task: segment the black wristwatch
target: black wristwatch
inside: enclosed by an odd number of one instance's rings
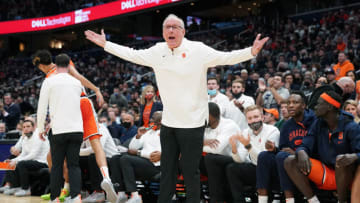
[[[244,147],[248,150],[250,150],[252,146],[250,143]]]

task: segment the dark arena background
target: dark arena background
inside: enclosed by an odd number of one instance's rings
[[[142,156],[140,151],[145,151],[146,142],[139,148],[133,149],[132,139],[136,139],[141,130],[155,132],[156,122],[149,117],[156,105],[162,110],[161,96],[153,69],[127,61],[109,53],[86,38],[84,31],[89,30],[99,33],[104,30],[106,40],[135,49],[146,49],[163,41],[164,18],[173,13],[184,21],[185,39],[201,42],[214,49],[226,52],[251,47],[258,33],[262,34],[260,38],[269,37],[260,52],[252,59],[239,63],[208,68],[207,75],[216,84],[207,84],[209,100],[219,105],[222,119],[232,120],[239,125],[239,131],[245,132],[250,124],[244,109],[246,101],[233,105],[239,97],[234,89],[234,80],[239,80],[242,87],[240,97],[249,96],[249,101],[263,108],[263,124],[276,126],[279,135],[274,155],[281,150],[281,139],[296,139],[310,131],[310,125],[300,132],[293,134],[281,128],[301,110],[291,107],[292,91],[301,91],[304,95],[304,103],[315,105],[311,99],[315,91],[325,85],[339,90],[343,99],[342,108],[357,124],[360,120],[360,7],[359,0],[78,0],[0,0],[0,184],[0,202],[5,203],[23,203],[50,202],[42,195],[50,193],[50,172],[48,167],[29,169],[24,173],[10,167],[11,159],[21,156],[16,166],[23,161],[36,160],[41,156],[47,166],[46,157],[47,151],[39,155],[38,145],[26,146],[33,142],[19,141],[26,139],[25,124],[29,117],[36,119],[41,86],[46,75],[33,64],[35,53],[39,50],[49,50],[55,63],[56,56],[62,53],[69,55],[77,71],[99,88],[104,100],[103,104],[99,107],[96,92],[86,88],[88,97],[92,100],[99,125],[103,125],[110,136],[110,140],[101,141],[107,158],[112,158],[107,154],[109,141],[116,146],[118,156],[136,156],[154,164],[158,173],[145,178],[143,173],[149,168],[130,164],[142,202],[147,203],[156,202],[160,192],[161,166],[151,162],[150,156]],[[216,193],[218,200],[214,198],[212,185],[214,176],[204,157],[210,154],[225,156],[227,161],[235,163],[231,154],[232,146],[230,137],[238,133],[223,131],[229,134],[226,138],[211,137],[222,133],[220,127],[212,128],[211,118],[205,132],[203,157],[200,164],[200,202],[235,202],[234,193],[241,194],[242,202],[265,202],[259,197],[264,195],[257,185],[254,174],[260,172],[268,175],[271,183],[266,190],[266,202],[288,202],[275,166],[275,173],[259,170],[251,157],[250,149],[246,163],[253,166],[254,173],[247,173],[232,177],[224,164],[217,174],[225,180],[222,189],[224,194]],[[80,153],[80,166],[82,174],[82,184],[81,188],[82,202],[111,202],[99,185],[93,182],[96,175],[102,178],[98,170],[92,170],[98,166],[92,152],[84,155]],[[360,169],[356,170],[358,159],[352,171],[354,181],[352,186],[336,185],[337,187],[353,189],[346,191],[348,202],[360,202]],[[337,202],[339,195],[337,189],[323,189],[310,180],[313,195],[321,202]],[[182,173],[180,161],[178,177],[172,202],[186,202],[186,186]],[[353,153],[360,153],[360,147],[354,142],[360,142],[360,133],[356,138],[343,147]],[[305,194],[293,184],[294,202],[306,202]],[[211,99],[213,90],[226,97],[226,104]],[[123,166],[114,166],[108,161],[110,176],[114,182],[114,169],[124,172]],[[352,85],[340,83],[342,77],[352,78]],[[230,150],[228,155],[215,149],[218,145]],[[245,129],[233,115],[238,113],[242,116]],[[321,152],[315,150],[309,157],[319,159]],[[186,101],[183,94],[176,94],[180,101]],[[25,189],[23,183],[25,174],[29,183]],[[32,192],[17,196],[19,190]],[[35,125],[31,133],[38,137]],[[249,146],[238,141],[235,146]],[[258,153],[269,150],[264,145]],[[65,197],[64,202],[76,202]],[[82,148],[91,146],[84,141]],[[149,84],[152,97],[148,99]],[[330,169],[337,170],[333,163]],[[125,191],[129,198],[132,193]],[[207,144],[210,151],[204,150]],[[12,194],[8,191],[15,188]],[[211,136],[206,140],[207,133]]]

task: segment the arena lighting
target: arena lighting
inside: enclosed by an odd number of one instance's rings
[[[163,5],[179,2],[185,0],[120,0],[113,2],[104,4],[88,8],[76,10],[74,11],[52,16],[19,20],[8,21],[0,22],[0,34],[7,34],[16,33],[37,31],[54,29],[78,24],[123,14],[142,10]]]
[[[19,44],[19,51],[22,52],[25,50],[25,44],[21,42]]]

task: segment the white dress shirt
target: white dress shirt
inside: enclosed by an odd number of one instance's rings
[[[239,126],[241,130],[244,130],[248,128],[248,125],[247,120],[244,114],[234,103],[234,101],[237,99],[234,99],[230,101],[228,113],[228,118],[229,118],[235,121],[235,123]],[[244,107],[245,110],[248,106],[254,105],[255,103],[254,99],[252,97],[242,94],[240,98],[236,100],[239,102],[244,104],[241,105]]]
[[[210,146],[205,146],[203,147],[203,151],[208,153],[217,154],[228,156],[231,156],[232,152],[231,151],[231,147],[229,144],[229,138],[233,135],[240,133],[240,129],[236,124],[235,122],[229,119],[223,118],[221,118],[219,123],[217,127],[214,129],[210,128],[206,128],[205,131],[204,140],[209,139],[215,139],[219,141],[219,145],[215,148],[211,148]]]
[[[43,163],[47,164],[47,162],[46,158],[50,147],[47,139],[45,139],[45,141],[41,140],[39,136],[39,130],[36,128],[31,137],[29,139],[27,136],[23,136],[21,144],[21,153],[16,158],[12,159],[17,162],[27,160],[34,160]]]
[[[150,154],[155,151],[157,151],[161,152],[160,134],[160,130],[155,131],[151,129],[144,134],[138,139],[134,136],[131,141],[129,145],[129,149],[137,150],[141,149],[141,151],[140,156],[145,158],[150,159]],[[160,161],[153,163],[156,166],[160,166]]]
[[[247,160],[245,160],[252,163],[257,166],[257,159],[260,152],[265,151],[266,151],[265,144],[267,140],[274,142],[276,147],[280,146],[279,145],[280,133],[278,129],[272,125],[270,125],[263,123],[263,125],[262,129],[259,134],[255,135],[252,130],[253,129],[249,128],[243,131],[242,136],[246,137],[250,134],[250,142],[251,146],[250,151],[249,149],[246,154]],[[239,153],[243,152],[239,150],[238,154],[232,154],[234,161],[239,162],[243,162],[244,160],[243,159],[244,155]]]

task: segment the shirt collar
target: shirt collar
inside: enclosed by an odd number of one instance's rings
[[[173,49],[173,51],[169,48],[168,47],[166,43],[166,46],[169,51],[170,52],[174,54],[182,53],[187,50],[187,46],[188,40],[184,37],[182,40],[182,41],[179,47]]]

